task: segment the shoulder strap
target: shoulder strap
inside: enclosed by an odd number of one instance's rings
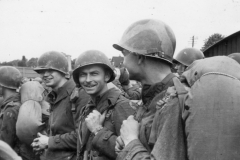
[[[171,73],[169,74],[163,79],[161,83],[163,83],[165,86],[168,82],[169,81],[175,77],[177,76],[172,73]]]
[[[146,109],[144,105],[142,104],[137,110],[134,115],[134,119],[139,122],[140,122],[143,116],[143,115],[146,111]]]
[[[176,89],[177,94],[178,96],[181,109],[183,109],[184,105],[184,97],[188,92],[185,88],[184,86],[177,77],[174,77],[173,80],[174,85]]]
[[[71,105],[71,109],[72,113],[75,113],[76,111],[76,104],[75,104],[77,100],[79,97],[79,88],[75,87],[71,94],[70,99]]]
[[[119,97],[123,94],[119,93],[121,94],[117,95],[117,97],[115,101],[112,102],[114,103],[110,103],[109,101],[109,107],[107,109],[107,114],[105,116],[105,120],[109,118],[110,117],[112,125],[113,123],[114,125],[113,114],[114,107],[118,102],[121,102],[121,100],[119,101]]]

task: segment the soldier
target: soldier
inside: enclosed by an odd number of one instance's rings
[[[44,150],[46,151],[43,156],[43,159],[50,160],[56,160],[75,159],[77,146],[77,139],[75,129],[75,121],[76,119],[75,114],[78,114],[82,106],[84,106],[88,101],[88,96],[85,92],[81,92],[79,96],[81,97],[77,98],[76,105],[73,105],[70,101],[70,97],[73,92],[75,88],[75,84],[72,79],[69,79],[67,58],[61,53],[53,51],[42,54],[38,60],[37,64],[37,68],[33,69],[40,74],[44,82],[47,87],[51,87],[52,91],[48,94],[47,99],[51,106],[49,121],[49,126],[50,130],[48,135],[43,135],[39,133],[39,138],[36,138],[32,144],[35,151],[40,152]],[[76,112],[73,115],[72,111]],[[74,107],[77,106],[77,108]]]
[[[185,71],[188,66],[192,64],[195,60],[202,59],[204,58],[204,54],[200,50],[193,48],[186,48],[184,49],[179,52],[174,60],[174,61],[176,64],[177,73],[181,76],[184,71]]]
[[[119,81],[121,84],[122,88],[124,92],[124,96],[129,99],[132,100],[140,100],[141,98],[141,91],[139,87],[137,86],[133,86],[130,82],[129,78],[129,74],[126,68],[121,68],[120,71],[121,75],[120,73]]]
[[[128,69],[130,78],[132,80],[140,81],[143,87],[142,90],[142,96],[143,106],[140,107],[134,117],[130,115],[127,120],[123,121],[121,128],[121,136],[117,138],[116,151],[119,153],[117,159],[156,159],[177,160],[185,159],[185,147],[182,133],[177,130],[180,126],[170,122],[173,126],[174,129],[169,129],[164,126],[161,126],[161,121],[157,115],[159,114],[157,104],[161,99],[164,104],[164,98],[168,87],[173,86],[173,79],[175,76],[171,71],[172,60],[176,44],[175,36],[170,27],[161,21],[149,19],[134,22],[124,33],[119,44],[114,44],[113,47],[123,53],[124,57],[123,65]],[[179,117],[174,114],[167,114],[170,121],[174,121]],[[173,143],[168,143],[169,138],[173,138]],[[163,128],[155,128],[155,126],[159,126]]]
[[[113,84],[122,91],[122,94],[124,94],[124,91],[119,80],[120,76],[121,72],[120,74],[120,69],[118,68],[114,68],[115,78],[111,83]]]
[[[0,87],[1,93],[3,97],[3,101],[1,106],[0,121],[0,140],[4,141],[5,142],[17,152],[23,159],[24,160],[30,160],[39,159],[39,157],[34,154],[30,145],[25,144],[19,141],[16,134],[16,124],[19,111],[21,104],[20,96],[18,92],[22,80],[22,76],[20,72],[15,67],[7,66],[2,66],[4,67],[0,67]]]
[[[91,101],[83,108],[81,113],[78,131],[78,159],[82,159],[107,160],[116,158],[115,149],[114,149],[117,136],[119,136],[122,121],[130,115],[134,113],[134,111],[129,104],[129,100],[122,96],[120,90],[115,88],[108,89],[107,84],[108,83],[114,80],[115,76],[114,72],[109,60],[106,55],[99,51],[95,50],[90,50],[81,54],[77,59],[75,63],[75,69],[73,72],[73,78],[78,87],[82,87],[91,97]]]

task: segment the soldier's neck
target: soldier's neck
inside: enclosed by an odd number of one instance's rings
[[[18,94],[15,90],[9,89],[5,89],[7,88],[3,89],[3,99],[5,100],[12,96],[16,96]]]
[[[162,81],[167,75],[171,73],[171,70],[169,66],[165,66],[164,65],[160,66],[153,66],[145,67],[144,71],[142,73],[142,77],[140,81],[143,84],[141,85],[149,84],[147,85],[152,85]]]
[[[68,80],[64,78],[62,79],[61,80],[61,81],[55,85],[52,89],[55,91],[56,91],[65,84]]]
[[[93,102],[96,104],[99,99],[100,98],[101,98],[104,93],[108,90],[107,84],[106,84],[101,91],[98,92],[94,94],[90,95]]]

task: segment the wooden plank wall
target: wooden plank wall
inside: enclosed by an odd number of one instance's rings
[[[226,38],[219,43],[215,45],[210,48],[205,52],[204,53],[205,57],[219,56],[222,55],[230,55],[228,54],[239,52],[240,54],[240,33],[237,34]]]

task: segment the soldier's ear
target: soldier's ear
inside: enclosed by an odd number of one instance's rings
[[[138,59],[138,64],[139,66],[142,62],[143,64],[144,59],[145,61],[145,56],[139,54],[137,55]]]
[[[107,71],[106,73],[105,71],[104,81],[107,82],[110,80],[111,74]]]

